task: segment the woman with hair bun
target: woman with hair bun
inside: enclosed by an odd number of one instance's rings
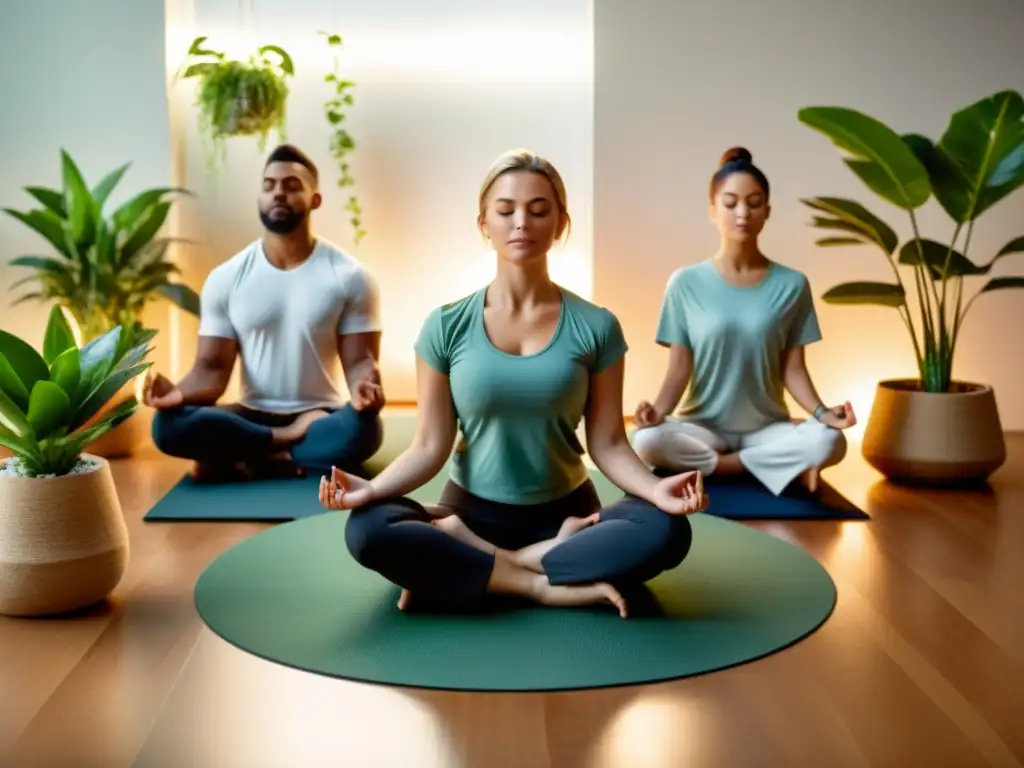
[[[721,245],[713,257],[674,271],[666,284],[655,342],[670,349],[669,365],[656,401],[639,403],[635,413],[634,450],[651,468],[675,471],[695,469],[708,476],[750,473],[777,496],[799,477],[811,491],[816,490],[820,470],[843,460],[847,446],[842,430],[857,423],[850,402],[830,408],[819,397],[805,364],[804,347],[822,339],[809,284],[805,274],[767,258],[758,247],[758,237],[770,215],[770,183],[744,147],[734,147],[724,154],[710,184],[710,217],[720,231]],[[784,398],[786,389],[812,418],[798,423],[791,419]]]

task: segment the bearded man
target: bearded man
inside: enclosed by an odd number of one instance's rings
[[[310,215],[322,205],[317,168],[307,155],[291,144],[275,148],[265,163],[257,208],[265,233],[208,274],[202,290],[198,351],[192,370],[177,384],[159,375],[147,381],[143,402],[157,409],[152,427],[155,445],[166,454],[192,460],[196,480],[219,481],[315,472],[330,475],[332,467],[360,473],[361,466],[381,445],[384,429],[379,415],[385,401],[379,369],[381,326],[378,288],[371,274],[348,252],[311,232]],[[240,364],[241,395],[237,403],[220,404],[237,359]],[[342,372],[348,395],[343,394]]]

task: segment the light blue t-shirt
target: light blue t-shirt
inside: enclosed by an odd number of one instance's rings
[[[427,364],[448,376],[461,439],[452,459],[452,480],[475,496],[508,504],[538,504],[564,497],[589,479],[576,431],[586,409],[590,377],[622,359],[628,348],[620,325],[614,314],[562,288],[563,296],[559,321],[550,342],[537,354],[518,356],[503,352],[493,345],[484,328],[485,289],[431,311],[421,330],[414,349]]]
[[[678,345],[692,349],[694,361],[692,379],[676,414],[722,432],[747,432],[789,417],[781,368],[783,351],[821,340],[821,333],[808,280],[801,272],[771,261],[765,277],[754,287],[736,287],[725,280],[710,259],[675,271],[667,283],[655,339],[663,346]]]

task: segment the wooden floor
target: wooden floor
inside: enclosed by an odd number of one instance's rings
[[[178,479],[186,464],[147,454],[114,466],[133,546],[131,568],[108,608],[86,616],[46,621],[0,619],[0,766],[279,768],[342,766],[528,768],[591,766],[609,768],[890,766],[894,767],[1021,766],[1024,759],[1024,435],[1011,435],[1008,461],[984,492],[923,492],[888,486],[853,454],[826,477],[874,517],[868,522],[757,525],[804,548],[824,563],[839,588],[836,612],[820,630],[794,647],[752,664],[676,683],[606,691],[528,695],[497,695],[401,691],[322,678],[266,663],[228,646],[205,629],[192,606],[192,588],[201,571],[223,550],[261,529],[249,524],[143,524],[143,513]]]

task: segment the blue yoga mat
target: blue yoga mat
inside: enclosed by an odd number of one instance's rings
[[[185,476],[145,515],[145,521],[197,521],[282,522],[309,517],[326,512],[317,499],[319,476],[303,478],[264,480],[245,483],[199,484]],[[818,493],[813,496],[795,486],[777,498],[751,478],[711,478],[706,479],[705,487],[711,498],[708,515],[735,520],[864,520],[870,517],[828,485],[821,482]],[[423,503],[436,502],[449,474],[445,470],[409,496]],[[593,469],[590,474],[604,503],[613,501],[623,495],[600,473]]]

